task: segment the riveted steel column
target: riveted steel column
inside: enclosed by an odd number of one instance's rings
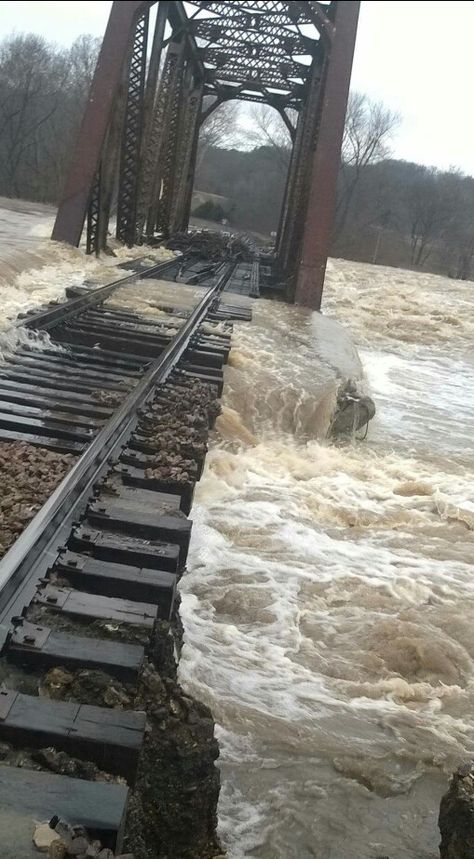
[[[131,247],[135,242],[136,230],[138,186],[140,167],[141,138],[143,127],[147,47],[149,11],[147,10],[137,18],[130,65],[126,110],[122,141],[119,180],[119,190],[116,234],[118,239]]]
[[[281,272],[285,272],[287,265],[288,247],[289,243],[290,223],[295,216],[295,185],[298,171],[301,166],[301,151],[304,125],[305,123],[305,110],[303,106],[299,113],[296,128],[296,135],[293,143],[284,196],[279,223],[276,242],[276,251],[278,259],[279,268]]]
[[[185,45],[183,41],[175,47],[178,49],[177,61],[173,84],[168,95],[169,113],[162,146],[160,150],[160,161],[158,168],[159,184],[155,183],[155,196],[152,205],[156,201],[156,208],[155,229],[167,236],[170,232],[170,225],[173,199],[175,188],[180,138],[180,125],[184,80],[187,67],[185,63]]]
[[[175,184],[171,209],[170,226],[170,232],[180,231],[186,227],[189,217],[188,205],[192,191],[197,153],[197,145],[199,133],[201,111],[203,95],[203,81],[196,83],[192,75],[188,83],[186,96],[183,101],[183,108],[180,123],[178,155],[176,166]]]
[[[298,137],[302,136],[298,134],[298,128],[302,123],[302,116],[301,111],[298,114],[295,134],[293,138],[289,165],[286,178],[284,195],[279,220],[275,245],[277,253],[280,245],[286,222],[288,211],[288,207],[292,186],[294,179],[295,168],[298,144]]]
[[[309,197],[306,221],[304,227],[302,250],[295,292],[295,302],[316,309],[320,308],[326,267],[330,246],[333,223],[337,178],[340,164],[340,156],[356,35],[360,3],[355,0],[339,0],[336,5],[330,45],[325,68],[317,144],[312,160]]]
[[[146,85],[144,109],[144,126],[142,138],[142,145],[138,196],[136,218],[136,240],[141,242],[152,193],[160,136],[163,132],[162,126],[163,118],[157,106],[159,101],[161,84],[159,80],[160,66],[164,43],[164,37],[170,4],[161,0],[158,7],[149,68]]]
[[[204,91],[202,87],[199,97],[199,105],[196,117],[196,125],[194,131],[194,136],[190,158],[189,167],[181,218],[181,224],[176,228],[180,230],[187,230],[191,214],[192,200],[192,196],[194,184],[197,161],[199,141],[199,137],[201,126],[201,118],[202,104]]]
[[[163,177],[165,170],[165,163],[170,156],[169,149],[169,135],[173,117],[178,120],[178,107],[182,72],[184,47],[182,43],[171,42],[168,48],[164,65],[161,75],[150,124],[149,139],[143,167],[143,175],[138,209],[137,228],[141,234],[146,220],[146,233],[150,238],[155,231],[157,209],[162,190]]]
[[[292,164],[293,174],[286,203],[287,208],[278,247],[278,266],[281,273],[291,284],[287,298],[292,301],[297,262],[299,257],[307,208],[311,160],[316,145],[321,101],[321,69],[319,61],[314,60],[310,74],[305,102],[297,127],[295,143],[294,161]]]
[[[87,212],[86,243],[86,254],[94,254],[98,257],[100,250],[101,190],[101,165],[99,164],[96,174]]]

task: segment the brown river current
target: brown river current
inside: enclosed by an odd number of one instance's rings
[[[437,859],[437,811],[452,769],[474,754],[474,580],[472,567],[474,438],[472,284],[392,269],[334,260],[329,263],[323,317],[267,301],[255,301],[253,323],[235,325],[234,346],[226,373],[224,402],[193,511],[194,526],[188,573],[181,583],[186,641],[180,676],[189,689],[213,708],[221,750],[220,834],[230,859]],[[53,215],[47,208],[0,200],[0,292],[0,337],[17,313],[64,294],[65,285],[110,281],[110,264],[47,242]],[[379,409],[366,440],[338,446],[324,442],[338,383],[334,366],[372,394]],[[131,293],[143,312],[157,313],[153,303],[137,286]],[[361,361],[330,320],[339,320],[353,335]]]
[[[353,334],[362,363],[345,347],[337,362],[344,377],[353,377],[372,394],[379,409],[366,440],[338,446],[324,442],[337,384],[328,345],[338,337],[331,322],[301,310],[261,300],[254,303],[254,322],[236,326],[222,409],[193,511],[194,527],[189,572],[181,583],[187,640],[180,672],[185,685],[213,708],[221,749],[220,833],[230,858],[305,859],[425,859],[438,856],[437,808],[452,769],[474,754],[474,584],[472,557],[474,440],[472,283],[336,260],[329,264],[323,313],[343,323]]]

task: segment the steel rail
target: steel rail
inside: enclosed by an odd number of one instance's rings
[[[113,292],[120,287],[131,284],[140,279],[163,275],[170,269],[182,262],[182,257],[176,257],[124,277],[98,288],[92,289],[83,295],[73,298],[26,318],[16,320],[12,327],[20,327],[38,330],[48,330],[87,308],[101,303]]]
[[[11,618],[21,613],[32,597],[39,583],[56,557],[58,551],[68,537],[72,524],[77,521],[85,508],[94,484],[109,465],[111,456],[132,430],[137,420],[137,410],[145,404],[155,386],[164,383],[188,347],[194,333],[219,296],[233,270],[233,264],[224,264],[216,283],[207,291],[168,346],[156,361],[152,363],[143,377],[80,457],[73,467],[8,551],[0,562],[0,622],[3,640],[8,633]]]

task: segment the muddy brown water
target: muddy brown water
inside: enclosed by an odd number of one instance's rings
[[[423,274],[334,260],[329,265],[324,311],[352,330],[364,370],[349,354],[344,372],[373,395],[379,409],[366,441],[337,446],[323,441],[336,387],[331,362],[317,357],[323,331],[306,312],[263,301],[256,302],[252,325],[237,324],[224,393],[224,406],[193,509],[194,527],[188,574],[182,582],[186,642],[180,673],[188,689],[212,707],[221,746],[220,832],[231,859],[258,857],[265,859],[377,859],[434,859],[438,854],[437,808],[453,768],[474,753],[474,630],[473,523],[474,426],[472,337],[474,285]]]

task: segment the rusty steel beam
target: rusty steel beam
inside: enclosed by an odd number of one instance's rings
[[[126,107],[121,150],[116,234],[118,239],[130,247],[136,242],[136,230],[138,187],[140,169],[143,123],[145,108],[145,85],[149,12],[147,9],[137,18],[130,62]]]
[[[137,241],[142,241],[143,230],[151,199],[160,136],[162,132],[163,117],[157,108],[161,90],[160,68],[164,44],[164,35],[168,18],[169,4],[166,0],[162,0],[159,4],[155,27],[151,57],[146,86],[144,109],[144,125],[142,137],[142,148],[140,158],[140,169],[135,228]]]
[[[128,53],[128,46],[135,22],[139,14],[151,6],[153,2],[138,0],[130,0],[130,2],[114,2],[111,11],[93,79],[87,105],[81,126],[63,198],[58,210],[52,235],[53,240],[66,242],[72,245],[79,245],[85,219],[106,133]]]
[[[155,229],[165,235],[169,235],[172,202],[175,188],[179,145],[180,121],[186,69],[186,55],[185,44],[184,40],[179,43],[170,43],[168,51],[167,62],[173,63],[174,68],[170,80],[167,95],[167,121],[163,131],[159,153],[158,168],[155,178],[153,195],[150,215],[147,221],[147,235],[151,235]]]
[[[143,177],[137,223],[140,235],[146,222],[146,236],[152,237],[155,229],[158,205],[164,186],[164,175],[167,170],[169,159],[174,159],[175,153],[170,144],[170,135],[174,121],[179,121],[176,104],[179,100],[184,60],[184,42],[173,42],[169,43],[156,97],[151,123],[148,147],[143,167]]]
[[[334,28],[331,35],[331,45],[324,72],[322,96],[317,143],[312,159],[309,196],[303,235],[302,248],[294,298],[296,303],[316,309],[320,308],[328,254],[330,249],[338,172],[340,165],[340,157],[360,5],[359,0],[338,0],[335,7]]]
[[[52,238],[78,245],[88,211],[87,251],[96,253],[105,247],[111,203],[118,196],[117,236],[129,245],[142,240],[145,224],[148,237],[158,228],[164,235],[187,224],[196,156],[198,127],[222,101],[234,98],[267,103],[279,110],[294,144],[278,236],[278,259],[281,271],[292,286],[287,298],[317,306],[320,300],[322,260],[328,247],[335,184],[359,6],[354,0],[333,0],[325,5],[317,2],[275,3],[271,0],[255,3],[195,1],[191,10],[180,0],[160,1],[152,50],[148,57],[147,21],[149,10],[157,0],[113,3],[64,197],[58,211]],[[301,114],[295,130],[286,110],[293,107]],[[168,42],[169,46],[161,77],[159,71],[162,48]],[[299,55],[312,55],[311,66],[298,62]],[[211,95],[216,99],[202,110],[202,98]],[[164,38],[167,21],[171,28],[171,38]],[[295,293],[295,274],[301,257]]]
[[[288,300],[293,301],[294,286],[296,266],[300,254],[308,201],[311,158],[316,145],[321,103],[321,86],[319,65],[313,62],[309,77],[304,105],[300,112],[292,160],[290,166],[290,173],[288,187],[283,204],[277,244],[278,260],[278,268],[289,287],[287,296]]]
[[[187,92],[180,123],[179,144],[176,174],[176,186],[174,191],[171,209],[170,228],[171,233],[186,229],[189,218],[188,205],[190,201],[194,179],[200,123],[199,124],[203,95],[203,80],[198,82],[191,80]]]
[[[95,178],[87,213],[86,248],[86,253],[98,256],[100,251],[101,222],[101,165],[99,164]]]
[[[281,273],[284,267],[283,262],[285,254],[284,237],[286,237],[288,232],[288,217],[294,194],[294,189],[296,178],[296,172],[301,149],[304,120],[303,112],[299,111],[294,136],[292,142],[291,156],[286,178],[284,194],[280,214],[276,240],[275,245],[278,263]]]
[[[197,116],[196,121],[195,133],[192,148],[186,189],[182,209],[182,218],[181,225],[177,228],[184,231],[188,229],[191,215],[192,203],[192,198],[197,161],[200,129],[199,116]],[[202,102],[202,92],[201,94],[201,104]]]
[[[204,68],[201,51],[198,47],[193,34],[190,32],[189,19],[182,0],[173,0],[169,5],[168,18],[173,31],[173,38],[180,39],[183,35],[185,43],[186,52],[195,74],[199,78],[204,78]]]

